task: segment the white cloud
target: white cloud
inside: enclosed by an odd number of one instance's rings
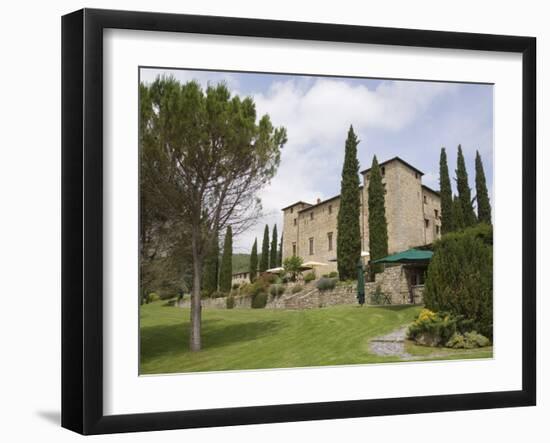
[[[370,89],[363,84],[354,84],[342,80],[321,78],[316,80],[310,88],[294,80],[274,83],[266,94],[258,94],[253,97],[260,113],[269,113],[273,121],[287,127],[289,135],[295,143],[303,145],[314,143],[327,144],[327,141],[342,141],[342,135],[352,123],[358,131],[374,128],[398,131],[414,121],[417,114],[425,110],[435,97],[452,90],[454,85],[448,84],[413,82],[383,82],[375,89]]]
[[[259,115],[269,114],[273,123],[287,128],[289,141],[283,150],[281,165],[271,184],[260,193],[265,215],[254,229],[240,235],[234,241],[239,252],[248,252],[256,236],[261,243],[265,224],[277,223],[279,235],[282,231],[282,208],[298,200],[315,202],[317,198],[326,199],[339,193],[340,172],[344,151],[344,145],[349,125],[353,124],[355,131],[364,144],[369,129],[380,129],[396,132],[413,123],[417,116],[427,109],[436,97],[453,91],[455,85],[417,82],[383,82],[375,89],[370,89],[363,84],[336,79],[319,78],[312,81],[304,81],[299,78],[286,81],[273,83],[267,93],[258,93],[253,96]]]

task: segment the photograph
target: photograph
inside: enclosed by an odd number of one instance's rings
[[[274,369],[493,358],[493,126],[494,84],[487,83],[424,81],[420,79],[363,78],[279,73],[215,71],[182,68],[140,66],[139,71],[139,287],[139,375],[218,371]]]

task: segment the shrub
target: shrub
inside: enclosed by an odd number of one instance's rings
[[[475,345],[475,347],[482,347],[489,346],[491,343],[489,339],[483,335],[478,333],[475,331],[470,331],[472,332],[468,332],[464,333],[464,335],[466,342]]]
[[[221,298],[226,296],[227,294],[221,291],[215,291],[211,294],[211,298]]]
[[[329,273],[327,273],[322,275],[322,277],[327,278],[338,278],[338,273],[337,271],[333,271]]]
[[[251,308],[256,309],[260,309],[265,308],[265,307],[267,303],[267,293],[265,292],[260,292],[254,295],[253,296],[251,302]]]
[[[444,235],[434,246],[434,255],[428,268],[425,287],[423,295],[425,306],[434,311],[445,311],[450,313],[454,316],[471,320],[471,327],[487,337],[492,338],[493,314],[493,269],[492,226],[481,224],[458,232],[454,232]]]
[[[291,281],[296,281],[296,276],[300,273],[300,269],[303,263],[303,259],[298,256],[292,256],[286,258],[283,262],[283,266],[285,273],[289,275]]]
[[[304,275],[304,282],[307,283],[311,282],[311,281],[315,280],[316,276],[314,271],[311,271]]]
[[[201,299],[208,298],[211,296],[211,295],[210,291],[206,290],[202,290],[201,289],[200,294]]]
[[[301,285],[296,285],[292,287],[291,292],[293,294],[295,294],[302,291],[303,290],[303,286]]]
[[[145,302],[146,304],[154,302],[160,300],[160,296],[156,293],[155,292],[151,292],[145,296]]]
[[[278,278],[278,276],[274,274],[270,273],[262,273],[258,279],[258,280],[262,280],[263,282],[267,284],[271,284],[275,283]]]
[[[420,344],[430,346],[442,346],[446,344],[457,331],[457,325],[458,319],[454,318],[449,313],[435,313],[427,309],[423,309],[413,324],[409,327],[407,335],[409,339],[413,340]]]
[[[250,284],[246,284],[241,287],[240,290],[241,293],[246,295],[253,296],[261,292],[267,292],[270,284],[266,279],[261,276],[256,279],[255,283]]]
[[[235,299],[233,295],[231,295],[226,298],[226,308],[229,309],[233,309],[235,305]]]
[[[321,291],[331,290],[335,288],[337,280],[333,278],[322,278],[317,282],[316,287]]]
[[[270,286],[269,291],[272,296],[279,296],[283,294],[285,290],[284,286],[280,284],[274,284]]]
[[[451,338],[446,344],[445,346],[450,348],[461,349],[469,349],[483,347],[490,345],[490,340],[486,337],[474,331],[463,333],[455,333]]]
[[[239,283],[233,283],[232,285],[232,289],[235,290],[239,289],[240,285]]]

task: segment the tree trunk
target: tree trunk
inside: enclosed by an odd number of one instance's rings
[[[193,268],[193,285],[191,299],[190,321],[191,325],[190,334],[190,347],[191,351],[197,351],[201,350],[201,301],[200,297],[201,281],[201,263],[198,244],[199,240],[199,234],[198,229],[193,229],[192,236]]]

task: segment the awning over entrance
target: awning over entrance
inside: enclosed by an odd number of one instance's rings
[[[405,251],[387,256],[380,259],[374,260],[373,263],[425,263],[430,261],[433,255],[433,252],[428,250],[421,250],[413,248]]]

